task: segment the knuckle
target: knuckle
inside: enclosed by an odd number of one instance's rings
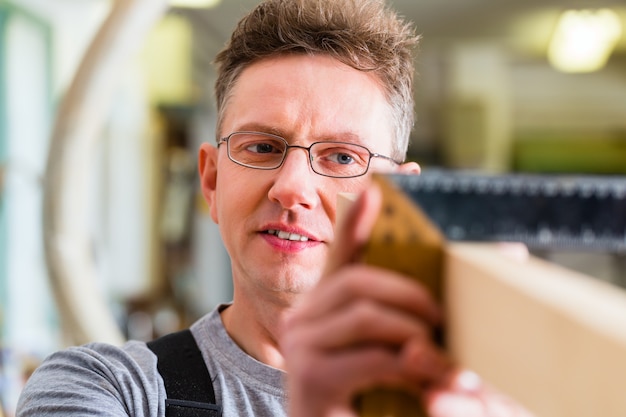
[[[366,331],[372,328],[372,326],[376,321],[379,315],[377,311],[377,308],[374,302],[367,300],[362,300],[356,304],[353,310],[353,314],[355,318],[354,322],[356,330],[361,331]]]

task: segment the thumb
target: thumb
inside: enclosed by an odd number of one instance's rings
[[[379,213],[382,203],[382,194],[380,189],[376,184],[372,184],[363,192],[347,211],[343,219],[337,219],[335,238],[331,246],[330,255],[327,261],[324,275],[327,275],[335,271],[344,265],[353,262],[357,259],[361,249],[368,240]]]

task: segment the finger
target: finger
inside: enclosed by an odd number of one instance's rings
[[[418,283],[397,272],[371,266],[359,264],[355,264],[343,268],[327,281],[313,290],[312,296],[303,301],[298,313],[302,317],[306,317],[310,320],[316,320],[351,305],[352,303],[367,300],[386,306],[390,306],[415,316],[416,319],[424,320],[430,325],[435,326],[441,324],[443,313],[430,292]]]
[[[479,376],[473,372],[466,370],[454,370],[429,392],[425,396],[429,411],[431,417],[510,417],[533,417],[532,413],[510,398],[485,384]]]
[[[468,393],[477,393],[485,389],[485,387],[481,377],[474,372],[467,370],[456,370],[451,376],[451,385],[454,390],[461,391]]]
[[[307,365],[291,367],[288,375],[288,379],[304,382],[305,386],[300,386],[301,389],[310,390],[325,390],[327,395],[331,396],[340,395],[345,400],[351,400],[356,392],[362,392],[374,388],[384,387],[404,389],[418,395],[422,394],[420,387],[431,382],[431,377],[427,374],[420,373],[413,369],[408,373],[405,364],[396,353],[384,348],[365,346],[361,348],[338,352],[331,355],[310,357],[303,361]]]
[[[401,355],[401,359],[404,364],[404,369],[415,378],[426,383],[435,384],[444,379],[453,371],[452,361],[440,350],[435,346],[431,339],[412,338],[406,342]]]
[[[341,223],[337,225],[337,232],[331,248],[330,253],[325,269],[325,276],[335,271],[340,267],[355,260],[361,247],[366,243],[379,213],[382,202],[382,196],[380,190],[377,185],[372,185],[362,193],[350,209]]]
[[[447,392],[443,391],[435,394],[429,393],[426,401],[429,417],[535,417],[531,412],[509,398],[502,396],[495,396],[487,394],[482,395],[472,395],[455,392]]]
[[[430,327],[426,326],[424,322],[400,310],[392,308],[385,308],[370,301],[365,300],[343,309],[331,316],[311,323],[308,328],[310,340],[320,349],[330,350],[345,349],[366,344],[374,344],[385,345],[395,349],[400,349],[407,340],[429,340],[431,336]]]

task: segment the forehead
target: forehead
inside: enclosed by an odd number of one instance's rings
[[[326,140],[351,136],[369,145],[388,145],[391,149],[392,122],[390,108],[379,82],[373,75],[354,69],[328,56],[290,55],[268,58],[255,63],[246,68],[239,77],[227,102],[222,123],[222,136],[237,130],[262,130],[283,135],[292,140]]]

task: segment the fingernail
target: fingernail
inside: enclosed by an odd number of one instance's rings
[[[456,384],[459,389],[466,391],[476,391],[480,390],[483,384],[482,380],[479,375],[472,371],[464,370],[457,375],[456,380]]]

